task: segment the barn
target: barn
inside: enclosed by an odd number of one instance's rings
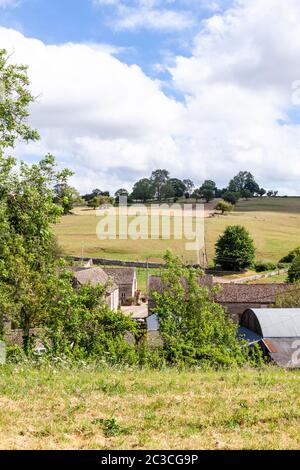
[[[260,309],[247,309],[241,317],[240,323],[239,336],[247,340],[252,344],[256,343],[260,345],[265,353],[279,366],[287,368],[300,368],[300,308],[283,309],[279,308],[264,308]]]

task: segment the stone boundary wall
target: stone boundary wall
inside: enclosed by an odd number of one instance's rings
[[[137,261],[129,261],[109,259],[97,258],[89,257],[71,256],[67,256],[66,258],[73,261],[78,262],[87,262],[92,260],[94,265],[109,266],[131,267],[140,268],[164,268],[166,264],[160,263],[147,262]],[[225,280],[222,282],[231,283],[244,283],[262,279],[271,277],[286,273],[289,270],[285,269],[281,269],[272,272],[264,273],[253,275],[247,277],[243,277],[231,280]],[[221,277],[236,274],[236,272],[228,271],[217,271],[213,269],[205,269],[205,273],[218,277],[219,276]],[[197,265],[191,265],[191,267],[204,269],[201,266],[196,264]]]

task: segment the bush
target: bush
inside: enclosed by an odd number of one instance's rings
[[[240,271],[252,267],[255,259],[255,249],[253,241],[248,232],[244,227],[238,225],[236,226],[231,226],[227,227],[223,235],[218,238],[216,245],[216,249],[215,264],[220,266],[225,270],[229,270]]]
[[[229,202],[227,202],[223,200],[224,201],[219,201],[215,208],[215,210],[221,211],[223,213],[221,214],[232,212],[234,209],[234,205]]]
[[[278,266],[274,263],[270,262],[259,262],[255,264],[255,268],[256,272],[260,272],[276,270]]]
[[[300,255],[293,260],[293,261],[288,271],[288,282],[295,283],[300,281]]]
[[[226,367],[244,364],[249,361],[248,347],[237,340],[237,332],[238,326],[226,314],[222,306],[213,301],[210,291],[199,284],[199,278],[201,274],[198,270],[184,267],[180,259],[168,253],[165,258],[166,264],[162,277],[163,288],[162,292],[154,292],[153,297],[156,303],[155,308],[157,315],[163,344],[162,351],[167,365],[190,366],[196,365],[218,367]]]
[[[238,201],[240,199],[240,195],[239,193],[227,191],[223,196],[224,201],[231,203],[233,205],[235,205]]]
[[[293,250],[287,255],[280,260],[280,263],[292,263],[296,257],[300,255],[300,247],[298,247]]]

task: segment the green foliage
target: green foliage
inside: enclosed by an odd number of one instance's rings
[[[253,265],[255,258],[255,249],[253,241],[246,229],[243,227],[238,225],[236,226],[231,226],[227,227],[223,235],[218,238],[216,245],[215,263],[224,269],[237,271],[249,268]]]
[[[152,172],[150,180],[154,190],[154,194],[160,202],[163,196],[162,192],[163,188],[168,181],[169,179],[169,173],[167,170],[163,169],[157,169]]]
[[[21,162],[17,173],[16,170],[17,162],[12,158],[5,158],[0,156],[0,185],[1,189],[0,198],[0,311],[14,321],[19,327],[23,328],[25,337],[29,338],[29,329],[36,326],[42,321],[46,314],[42,306],[42,300],[46,293],[48,276],[54,268],[57,246],[51,225],[56,223],[63,210],[54,201],[54,194],[53,187],[64,178],[65,172],[56,172],[54,156],[48,155],[37,164],[31,166]]]
[[[94,357],[110,363],[134,363],[136,359],[134,345],[126,340],[126,335],[130,333],[135,336],[137,328],[136,323],[120,311],[112,312],[106,301],[106,291],[108,286],[95,286],[87,285],[74,289],[72,285],[72,274],[64,269],[59,274],[53,273],[48,277],[47,288],[47,293],[43,300],[47,315],[43,323],[45,333],[44,337],[50,353],[55,356],[64,355],[80,358]]]
[[[35,140],[39,138],[37,131],[31,129],[27,122],[29,114],[29,105],[35,100],[29,90],[29,81],[26,67],[22,65],[14,65],[9,63],[9,58],[5,50],[0,49],[0,83],[1,87],[0,92],[0,153],[5,148],[10,147],[14,147],[16,140],[20,138],[26,141]]]
[[[215,208],[217,211],[221,211],[222,213],[223,214],[232,212],[234,209],[234,205],[228,202],[224,201],[219,201]]]
[[[286,292],[277,295],[276,300],[274,307],[277,308],[300,308],[300,286],[297,282],[293,287]]]
[[[269,262],[259,262],[255,264],[255,268],[256,272],[260,272],[276,270],[277,266],[278,267],[275,263]]]
[[[183,197],[187,190],[187,188],[184,182],[177,178],[171,178],[169,181],[169,183],[172,189],[172,193],[173,193],[170,197],[180,198]]]
[[[157,314],[163,343],[162,350],[166,363],[178,365],[199,365],[220,366],[224,367],[244,364],[248,359],[248,348],[237,340],[237,325],[233,323],[225,313],[224,309],[212,300],[210,292],[199,285],[199,277],[203,274],[197,270],[185,267],[178,258],[168,253],[165,257],[166,266],[162,275],[163,290],[153,294],[156,305],[155,310]]]
[[[59,205],[63,208],[63,214],[65,215],[69,214],[76,204],[81,204],[83,201],[78,191],[74,188],[68,185],[66,181],[63,182],[55,186],[55,195],[54,202]],[[66,179],[73,174],[70,170],[66,170],[65,180]]]
[[[298,247],[294,249],[287,255],[280,260],[280,263],[292,263],[296,257],[300,255],[300,247]]]
[[[199,189],[199,194],[207,203],[211,201],[215,198],[216,185],[214,181],[208,180],[206,180]]]
[[[102,206],[111,205],[113,205],[115,201],[113,197],[100,195],[99,196],[95,196],[90,200],[88,202],[88,207],[90,207],[94,209],[99,208]]]
[[[131,194],[131,198],[134,200],[142,200],[140,201],[146,202],[154,197],[155,191],[155,190],[151,181],[147,178],[143,178],[134,184],[133,190]]]
[[[233,205],[234,205],[239,201],[240,197],[240,193],[233,192],[227,191],[226,191],[223,196],[224,201],[231,203]]]
[[[244,197],[248,198],[253,196],[254,194],[258,194],[260,189],[253,176],[250,172],[246,171],[240,171],[230,182],[228,188],[228,192],[240,193]]]
[[[300,255],[299,255],[295,257],[288,271],[288,282],[294,283],[300,281]]]

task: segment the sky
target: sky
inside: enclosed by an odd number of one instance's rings
[[[250,170],[265,189],[279,189],[281,195],[299,195],[300,161],[300,0],[146,0],[0,0],[0,47],[10,52],[10,61],[28,64],[32,90],[36,100],[31,109],[30,123],[41,132],[40,142],[27,144],[19,143],[15,151],[17,156],[30,162],[36,161],[49,152],[55,155],[60,166],[67,166],[76,172],[71,181],[82,193],[97,188],[113,192],[122,186],[130,190],[137,179],[147,176],[156,168],[167,168],[173,177],[192,178],[198,186],[206,179],[214,179],[220,187],[225,187],[233,175],[242,170]]]

